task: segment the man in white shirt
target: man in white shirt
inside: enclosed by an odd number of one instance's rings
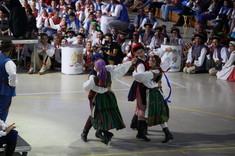
[[[221,70],[223,65],[227,62],[228,58],[228,50],[227,48],[220,45],[220,38],[217,36],[215,36],[211,38],[212,40],[212,47],[211,49],[212,59],[209,60],[212,61],[216,64],[215,65],[214,67],[209,69],[209,74],[213,76],[216,76],[216,73]]]
[[[116,19],[109,22],[108,25],[109,28],[113,28],[114,27],[118,29],[118,30],[122,30],[126,31],[128,29],[130,21],[128,13],[127,7],[123,4],[124,0],[118,0],[119,4],[115,7],[115,9],[114,13],[111,13],[110,15],[115,18],[116,18]]]
[[[15,64],[9,57],[11,54],[14,48],[14,46],[11,40],[7,39],[3,39],[1,43],[0,50],[1,50],[0,57],[0,119],[4,121],[5,121],[8,115],[9,108],[11,104],[12,98],[14,96],[16,96],[16,92],[15,91],[17,74],[16,73],[16,66]]]

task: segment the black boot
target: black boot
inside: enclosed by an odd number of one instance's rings
[[[138,132],[136,136],[137,138],[142,139],[146,141],[152,141],[148,138],[147,137],[145,133],[145,129],[146,121],[142,120],[139,120],[138,123],[138,129],[137,127]]]
[[[102,139],[103,139],[103,136],[101,131],[99,130],[97,130],[95,134],[96,137]]]
[[[83,129],[83,133],[81,135],[81,139],[85,142],[87,142],[87,136],[89,131],[84,131]]]
[[[86,126],[88,125],[86,125],[83,130],[83,133],[81,135],[81,139],[85,142],[87,142],[87,136],[89,132],[89,130],[90,130],[92,126],[90,125]]]
[[[5,156],[13,156],[14,154],[15,149],[16,145],[16,143],[10,143],[12,144],[7,144],[5,154]]]
[[[165,134],[165,139],[166,140],[162,141],[162,143],[166,143],[170,140],[173,140],[173,136],[169,130],[167,126],[166,128],[163,128],[163,130]]]
[[[104,136],[102,142],[107,145],[108,145],[108,144],[111,140],[113,136],[113,133],[106,131],[104,131]]]
[[[130,128],[135,129],[137,128],[138,121],[138,117],[135,113],[134,115],[131,122]]]

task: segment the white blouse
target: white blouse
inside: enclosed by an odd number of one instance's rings
[[[6,123],[3,122],[5,121],[0,120],[0,137],[5,136],[6,136],[6,132],[5,131],[7,127],[8,127]]]
[[[137,81],[143,83],[146,87],[150,88],[154,88],[158,87],[158,83],[157,83],[151,80],[154,78],[154,73],[158,74],[161,72],[158,70],[150,70],[152,71],[148,71],[141,73],[137,73],[133,72],[133,76],[136,80]]]
[[[122,77],[129,69],[132,64],[131,60],[126,62],[122,64],[114,65],[107,65],[106,67],[107,71],[109,71],[111,75],[112,80],[113,79],[117,79]],[[83,87],[85,91],[89,91],[92,90],[98,93],[101,93],[102,94],[108,91],[108,89],[103,87],[96,86],[94,80],[95,75],[94,77],[94,75],[90,75],[89,79],[85,82],[83,83]]]

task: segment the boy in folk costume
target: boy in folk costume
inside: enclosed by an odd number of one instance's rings
[[[144,129],[147,129],[147,125],[145,117],[146,103],[146,96],[145,92],[146,90],[143,84],[136,81],[134,81],[130,89],[130,91],[128,97],[128,101],[133,101],[136,99],[137,102],[136,107],[135,113],[132,119],[131,128],[137,128],[141,135],[136,136],[136,137],[144,139],[146,141],[151,141],[146,136]],[[135,52],[138,59],[137,60],[135,69],[134,73],[143,73],[148,70],[149,70],[148,58],[146,54],[145,53],[143,45],[140,43],[138,43],[134,46],[133,51],[134,52]]]
[[[220,46],[220,38],[221,37],[215,36],[211,38],[212,42],[211,53],[210,52],[211,56],[210,61],[214,63],[211,64],[215,64],[209,69],[209,74],[213,76],[215,76],[217,72],[221,70],[223,65],[227,62],[229,53],[228,54],[228,50],[227,48],[222,46],[221,44]]]
[[[14,62],[9,58],[11,54],[14,47],[14,46],[11,40],[7,39],[3,39],[2,43],[1,41],[0,51],[1,49],[0,58],[0,119],[4,121],[6,121],[13,96],[16,96],[16,92],[15,91],[17,75],[16,72],[16,66]]]
[[[205,36],[201,33],[197,33],[193,36],[195,36],[195,45],[190,48],[187,56],[186,65],[183,70],[183,72],[192,74],[199,73],[207,72],[206,66],[206,62],[207,60],[206,55],[208,50],[206,46],[204,44]]]
[[[133,62],[129,61],[118,65],[117,66],[111,65],[106,66],[104,60],[100,59],[95,62],[95,72],[90,74],[89,79],[83,84],[83,88],[87,91],[89,91],[89,93],[88,97],[92,107],[91,116],[91,121],[92,125],[95,129],[103,132],[104,134],[104,138],[103,136],[102,142],[107,145],[113,136],[113,134],[108,130],[116,128],[117,130],[125,128],[125,125],[122,119],[122,117],[118,107],[116,98],[114,94],[111,90],[112,79],[117,79],[123,76],[129,69]]]
[[[145,86],[145,90],[146,106],[145,116],[147,121],[148,126],[154,126],[160,124],[165,134],[165,140],[162,141],[162,143],[167,143],[168,141],[173,139],[173,136],[169,130],[167,126],[167,122],[169,118],[169,109],[166,100],[164,99],[163,94],[161,88],[161,82],[162,74],[165,72],[161,69],[160,65],[161,63],[161,59],[159,56],[155,55],[154,56],[150,56],[149,63],[149,64],[151,68],[150,70],[142,73],[133,73],[134,78]],[[137,138],[143,138],[143,130],[145,130],[141,127],[139,127],[138,131]]]

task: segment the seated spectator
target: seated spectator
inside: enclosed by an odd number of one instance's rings
[[[217,36],[217,32],[216,32],[215,28],[211,28],[213,29],[210,29],[209,34],[209,36],[206,43],[205,42],[206,46],[208,46],[209,49],[212,45],[212,37]]]
[[[123,54],[124,56],[125,54],[125,49],[127,45],[126,40],[127,32],[126,32],[122,30],[120,30],[116,41],[120,47]]]
[[[81,22],[78,18],[77,20],[76,17],[75,13],[72,13],[68,15],[69,17],[68,21],[67,19],[68,26],[66,27],[72,28],[75,32],[75,34],[79,33],[77,31],[81,26],[82,28]]]
[[[103,42],[103,33],[100,29],[99,31],[98,29],[97,34],[96,36],[98,37],[94,39],[92,43],[92,47],[96,49],[97,49],[97,51],[101,50]]]
[[[14,154],[14,153],[16,146],[18,134],[19,133],[15,130],[13,130],[17,127],[15,127],[15,123],[8,125],[4,122],[5,121],[0,120],[0,145],[1,147],[6,146],[5,153],[4,155],[9,156],[13,156]]]
[[[123,62],[129,61],[133,59],[131,58],[134,58],[136,54],[135,53],[133,50],[134,46],[139,42],[139,34],[138,32],[134,32],[133,35],[132,39],[128,42],[128,46],[127,44],[125,51],[126,49],[126,56],[123,60]]]
[[[52,62],[52,68],[55,69],[60,70],[61,68],[61,44],[60,37],[56,35],[53,37],[53,41],[52,45],[54,46],[55,50],[55,52],[51,60]]]
[[[91,22],[90,31],[88,35],[88,40],[92,41],[96,39],[97,37],[97,30],[100,30],[100,27],[97,22]]]
[[[146,16],[143,8],[142,8],[138,10],[138,14],[135,16],[134,23],[135,31],[139,31],[141,29],[139,29],[143,21],[147,16]]]
[[[40,75],[41,75],[45,74],[46,70],[50,69],[51,64],[51,60],[50,58],[54,55],[55,51],[55,50],[54,46],[48,43],[49,39],[48,35],[46,34],[42,34],[41,36],[41,40],[36,46],[36,51],[33,52],[31,56],[31,61],[30,68],[28,72],[28,74],[33,74],[34,71],[33,66],[34,62],[36,66],[36,70],[39,69],[41,70],[37,73]],[[34,61],[35,59],[35,63]]]
[[[105,39],[105,41],[102,49],[104,57],[104,60],[108,63],[106,64],[116,65],[122,61],[122,56],[123,58],[122,53],[120,47],[118,44],[119,43],[113,42],[112,36],[111,34],[107,34],[106,33],[104,41]]]
[[[198,33],[194,35],[195,37],[195,43],[190,49],[187,55],[186,65],[183,70],[183,72],[191,74],[207,72],[206,67],[207,58],[206,57],[207,51],[208,51],[206,46],[205,46],[203,41],[205,38],[204,34]]]
[[[49,24],[44,24],[47,26],[43,28],[42,31],[42,32],[47,34],[49,37],[53,37],[56,33],[59,28],[60,30],[60,26],[61,18],[59,16],[59,12],[57,11],[55,11],[54,16],[50,18],[49,19]],[[46,20],[45,22],[47,22]]]
[[[68,45],[76,45],[77,43],[77,37],[75,36],[75,32],[72,28],[68,28],[66,32],[67,36],[67,39]]]
[[[43,28],[45,27],[49,27],[48,16],[48,14],[46,10],[44,9],[42,9],[40,17],[39,15],[37,19],[37,24],[36,25],[39,31],[39,33],[41,33]]]
[[[119,4],[116,5],[114,13],[111,14],[111,16],[115,18],[115,19],[109,22],[108,25],[108,26],[110,29],[114,27],[118,29],[118,30],[122,30],[126,31],[128,29],[130,21],[128,13],[128,11],[127,7],[123,4],[124,0],[118,0]]]
[[[32,2],[31,1],[30,6],[32,10],[32,13],[36,19],[39,15],[39,12],[37,8],[36,7],[36,2]]]
[[[171,29],[170,44],[172,44],[181,45],[182,47],[183,48],[185,44],[183,39],[182,38],[180,34],[180,30],[176,27],[172,27]]]
[[[68,46],[68,42],[66,38],[63,38],[61,41],[61,47],[64,47]]]
[[[216,75],[218,79],[226,80],[229,81],[233,81],[234,83],[235,79],[235,41],[230,41],[229,46],[229,50],[228,50],[230,53],[229,59],[222,68],[223,69],[218,72],[217,73]]]
[[[101,1],[102,0],[95,0],[95,3],[93,3],[95,8],[93,9],[96,11],[100,10],[103,14],[105,6]]]
[[[75,11],[76,19],[78,19],[82,24],[84,22],[85,18],[85,14],[81,7],[80,3],[76,3],[76,13]]]
[[[210,52],[211,56],[210,61],[211,61],[215,62],[212,64],[214,64],[209,70],[209,74],[213,76],[215,76],[217,72],[221,70],[224,64],[227,62],[228,58],[228,53],[227,48],[220,45],[220,38],[217,36],[215,36],[211,38],[212,42],[212,47],[210,49],[211,51]]]
[[[152,23],[145,23],[144,28],[145,26],[145,31],[142,33],[141,34],[139,40],[139,42],[143,43],[145,48],[150,48],[150,44],[153,36],[154,36],[154,33],[152,31],[152,27],[153,27]]]
[[[78,33],[77,38],[77,42],[76,47],[79,47],[84,48],[85,46],[85,35],[81,33]]]
[[[155,16],[156,8],[161,8],[162,5],[165,4],[165,0],[146,0],[146,2],[141,6],[138,8],[143,8],[148,5],[148,11],[150,11],[154,12],[154,14]]]
[[[203,25],[207,25],[207,21],[212,20],[216,18],[220,9],[220,7],[218,3],[218,0],[212,0],[210,5],[207,11],[208,12],[205,12],[199,15],[198,19],[198,23]]]
[[[103,14],[110,15],[113,13],[114,13],[115,9],[115,0],[110,0],[110,3],[104,8],[103,13]]]
[[[118,36],[118,29],[117,29],[113,27],[112,29],[111,27],[111,32],[113,40],[116,41]]]
[[[85,62],[84,66],[86,71],[88,71],[92,69],[93,68],[93,64],[91,60],[91,58],[93,55],[92,43],[93,42],[90,41],[86,42],[86,44],[85,48],[83,50],[83,59]]]
[[[8,35],[9,31],[9,27],[8,22],[9,22],[7,16],[6,18],[6,14],[1,10],[0,11],[0,35]]]
[[[140,8],[143,4],[143,1],[141,0],[135,0],[134,3],[130,8],[130,10],[135,11],[137,11],[139,7]]]
[[[163,43],[164,37],[162,33],[163,27],[161,26],[159,26],[155,28],[155,34],[152,39],[150,44],[150,48],[151,50],[160,48],[162,43]]]
[[[89,34],[91,31],[91,27],[90,27],[92,22],[94,22],[98,23],[95,18],[95,15],[92,13],[91,12],[87,21],[86,19],[84,26],[83,27],[85,30],[85,34]]]
[[[140,28],[142,28],[144,31],[144,26],[146,23],[150,23],[154,26],[152,26],[152,30],[156,30],[154,29],[158,26],[158,22],[154,16],[154,13],[152,12],[148,12],[148,17],[145,18],[142,22]],[[140,32],[140,29],[139,30]]]
[[[32,38],[31,34],[33,33],[31,32],[37,32],[38,30],[36,26],[36,20],[33,14],[32,15],[32,11],[31,8],[26,8],[25,10],[27,18],[26,32],[25,37],[26,38]]]
[[[217,17],[216,18],[216,24],[217,22],[216,27],[215,25],[217,31],[220,32],[229,33],[229,24],[228,13],[231,12],[232,8],[232,2],[229,0],[224,0],[223,5],[220,10]]]
[[[163,4],[161,7],[162,13],[162,20],[167,21],[168,21],[168,17],[169,11],[174,10],[180,9],[181,3],[181,1],[179,0],[168,0],[168,3],[167,4]]]
[[[61,31],[62,35],[65,35],[68,25],[66,19],[66,17],[63,17],[60,22],[60,27],[57,31],[57,36],[59,31],[60,33]]]

